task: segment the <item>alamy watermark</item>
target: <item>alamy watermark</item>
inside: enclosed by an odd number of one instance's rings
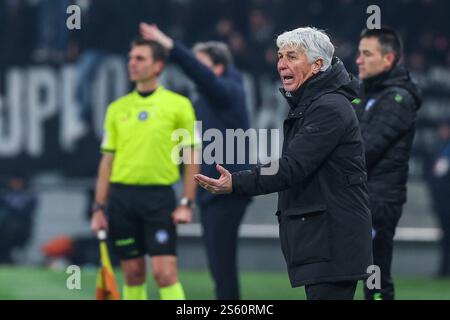
[[[370,14],[366,22],[367,29],[381,29],[381,10],[379,6],[377,5],[369,5],[365,13]]]
[[[66,288],[69,290],[81,290],[81,270],[79,266],[75,265],[67,266],[66,272],[68,275],[66,282]],[[375,265],[370,265],[367,269],[366,273],[371,275],[366,279],[366,286],[370,291],[375,289],[380,290],[381,288],[381,271],[379,266]]]
[[[81,8],[77,5],[70,5],[69,7],[68,5],[66,12],[69,16],[66,21],[66,25],[69,30],[80,30],[81,28]]]
[[[212,128],[202,131],[202,121],[195,121],[195,137],[192,137],[189,131],[185,129],[176,129],[172,134],[172,140],[179,142],[172,150],[172,161],[177,164],[200,164],[204,163],[209,165],[214,164],[251,164],[255,165],[261,163],[267,165],[261,167],[261,175],[275,175],[279,168],[278,161],[273,161],[279,156],[279,144],[269,142],[279,141],[280,135],[278,129],[258,129],[250,128],[245,131],[242,129],[225,129],[225,137],[222,131]],[[190,153],[180,153],[187,141],[193,142],[211,142],[200,152],[200,157],[193,159]]]
[[[76,5],[71,5],[67,7],[66,12],[69,16],[66,21],[66,25],[69,30],[81,30],[81,10],[80,6]],[[370,15],[366,21],[366,25],[368,29],[381,29],[381,8],[377,5],[371,5],[367,7],[366,13]]]
[[[66,284],[66,288],[69,290],[81,290],[81,270],[79,266],[75,265],[71,265],[67,267],[66,272],[69,276],[67,277]]]
[[[380,290],[381,288],[381,271],[379,266],[375,265],[370,265],[367,269],[366,273],[370,274],[366,281],[366,286],[369,290],[373,290],[375,289]]]

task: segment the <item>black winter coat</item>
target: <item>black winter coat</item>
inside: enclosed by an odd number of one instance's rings
[[[279,230],[282,250],[287,263],[290,280],[293,287],[309,284],[361,279],[367,277],[367,267],[372,264],[371,219],[363,147],[359,124],[351,103],[357,93],[358,82],[348,74],[342,62],[335,57],[331,68],[311,78],[293,95],[281,90],[287,98],[291,108],[287,118],[284,122],[284,139],[282,157],[277,161],[278,171],[275,175],[261,175],[261,167],[233,174],[233,192],[239,194],[256,195],[279,192],[278,209]]]
[[[390,71],[373,78],[364,81],[361,89],[360,98],[352,101],[360,122],[364,142],[370,194],[371,201],[401,204],[406,203],[406,186],[408,174],[408,164],[415,132],[416,114],[421,104],[421,100],[418,88],[413,83],[407,71],[402,67],[395,67]]]

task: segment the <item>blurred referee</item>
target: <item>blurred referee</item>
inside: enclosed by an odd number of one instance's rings
[[[128,69],[131,81],[136,82],[136,90],[112,103],[108,108],[105,121],[105,132],[101,148],[103,155],[99,168],[91,227],[94,232],[104,229],[108,230],[109,236],[120,259],[125,281],[123,296],[125,300],[147,300],[145,255],[150,254],[154,279],[159,287],[161,299],[166,300],[185,299],[184,291],[177,278],[176,237],[176,223],[190,223],[193,215],[191,206],[196,190],[193,177],[199,170],[198,165],[184,163],[184,184],[183,197],[177,206],[172,185],[180,178],[178,165],[172,158],[172,152],[177,145],[183,145],[183,152],[190,152],[191,160],[194,155],[194,130],[195,116],[191,101],[158,85],[158,78],[165,66],[166,51],[156,42],[140,39],[133,42],[129,57]],[[191,137],[180,141],[172,141],[172,133],[178,129],[185,129]]]
[[[249,123],[242,74],[234,67],[231,54],[226,44],[221,42],[211,41],[196,44],[192,51],[186,47],[180,42],[169,37],[154,25],[143,23],[140,25],[141,35],[147,39],[156,41],[169,51],[170,60],[178,65],[189,78],[196,84],[197,92],[193,101],[197,117],[202,124],[203,132],[211,130],[221,133],[223,137],[228,137],[228,130],[233,130],[245,132],[249,129]],[[234,195],[228,196],[212,194],[203,189],[199,189],[197,196],[197,203],[199,204],[203,236],[210,272],[214,281],[216,298],[222,300],[237,300],[241,298],[240,291],[238,268],[238,230],[251,199],[248,195]],[[232,172],[250,169],[249,160],[249,144],[247,138],[244,147],[229,139],[216,150],[217,141],[203,141],[203,149],[206,150],[214,145],[215,153],[226,159],[224,167]],[[200,169],[202,174],[211,177],[218,177],[215,164],[204,161]],[[226,147],[231,142],[231,148]],[[239,158],[244,155],[243,161]]]

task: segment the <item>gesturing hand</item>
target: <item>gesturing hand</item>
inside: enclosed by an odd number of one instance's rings
[[[165,49],[170,50],[173,48],[173,40],[164,33],[154,24],[148,24],[143,22],[141,23],[140,24],[140,32],[142,37],[147,40],[152,40],[157,42],[161,44]]]
[[[195,175],[194,177],[196,181],[201,187],[210,192],[214,194],[227,194],[232,192],[232,177],[231,173],[221,166],[216,164],[216,168],[222,175],[217,179],[213,179],[200,174]]]

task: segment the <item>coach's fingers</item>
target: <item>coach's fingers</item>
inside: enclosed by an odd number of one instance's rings
[[[197,175],[194,175],[194,178],[198,181],[204,184],[208,184],[207,177],[203,175],[199,174],[195,174]]]
[[[213,193],[215,193],[215,191],[214,187],[213,187],[210,185],[203,183],[201,183],[200,186],[207,191]]]
[[[230,175],[230,172],[220,165],[218,165],[217,163],[216,168],[219,172],[220,173],[223,175],[227,175],[226,176]]]
[[[206,184],[196,177],[194,177],[195,182],[200,186],[200,187],[205,188]]]
[[[210,178],[200,174],[198,174],[194,176],[203,183],[208,184],[206,185],[216,186],[220,186],[219,180]]]

